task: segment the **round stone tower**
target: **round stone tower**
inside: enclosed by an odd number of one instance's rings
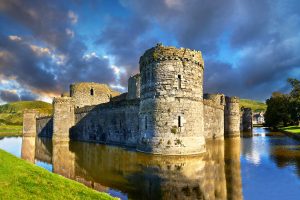
[[[224,118],[225,124],[224,122],[225,132],[224,136],[231,137],[240,136],[240,117],[239,98],[237,97],[226,97],[225,100],[226,103],[224,113]]]
[[[185,154],[197,154],[205,151],[205,140],[203,134],[204,129],[203,122],[203,76],[204,64],[201,53],[202,52],[183,48],[178,49],[174,47],[166,47],[160,44],[146,51],[140,59],[141,89],[140,100],[140,111],[139,115],[140,127],[140,140],[137,149],[140,151],[158,154],[176,155]]]

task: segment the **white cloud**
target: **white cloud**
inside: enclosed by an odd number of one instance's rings
[[[78,15],[76,15],[73,11],[69,11],[68,14],[69,19],[70,19],[72,24],[76,24],[78,21]]]
[[[15,41],[20,41],[23,39],[20,37],[15,35],[12,35],[8,36],[10,40]]]
[[[72,38],[73,38],[75,34],[74,31],[68,28],[65,29],[67,35],[71,37]]]

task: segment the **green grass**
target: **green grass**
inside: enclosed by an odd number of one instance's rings
[[[93,190],[75,181],[70,180],[59,175],[49,172],[46,170],[28,162],[20,159],[0,149],[0,199],[69,199],[102,199],[106,200],[111,199],[116,199],[105,193],[101,193]]]
[[[265,103],[253,100],[245,99],[240,99],[240,107],[244,106],[243,107],[251,108],[253,112],[257,112],[266,111],[267,105]]]
[[[35,109],[39,111],[41,113],[46,115],[50,115],[52,112],[52,105],[48,103],[40,101],[17,101],[19,102],[14,102],[6,104],[0,106],[0,125],[22,125],[23,117],[23,111],[26,109]]]
[[[292,133],[296,134],[300,134],[300,126],[290,126],[286,127],[280,128],[281,130]]]
[[[20,125],[0,125],[0,137],[7,136],[21,136],[22,134],[22,126]]]

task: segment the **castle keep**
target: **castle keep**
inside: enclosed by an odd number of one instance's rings
[[[104,84],[92,83],[75,83],[70,86],[70,93],[53,99],[53,116],[40,116],[34,111],[24,111],[24,136],[36,134],[40,136],[51,137],[55,140],[76,140],[134,147],[139,151],[156,154],[176,155],[193,154],[205,152],[205,140],[210,139],[236,136],[240,136],[240,124],[239,101],[238,97],[226,97],[222,94],[203,94],[203,81],[204,63],[201,52],[184,48],[167,47],[160,44],[146,51],[141,57],[139,63],[140,74],[130,77],[128,81],[128,93],[119,94]]]

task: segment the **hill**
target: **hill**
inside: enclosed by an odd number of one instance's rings
[[[41,113],[47,115],[52,113],[52,105],[48,103],[40,101],[17,101],[19,102],[14,102],[6,104],[0,106],[0,125],[22,125],[23,117],[23,111],[26,109],[35,109],[39,111]]]
[[[240,107],[244,107],[251,108],[253,112],[255,112],[266,111],[267,105],[265,103],[258,101],[247,99],[240,99]]]

